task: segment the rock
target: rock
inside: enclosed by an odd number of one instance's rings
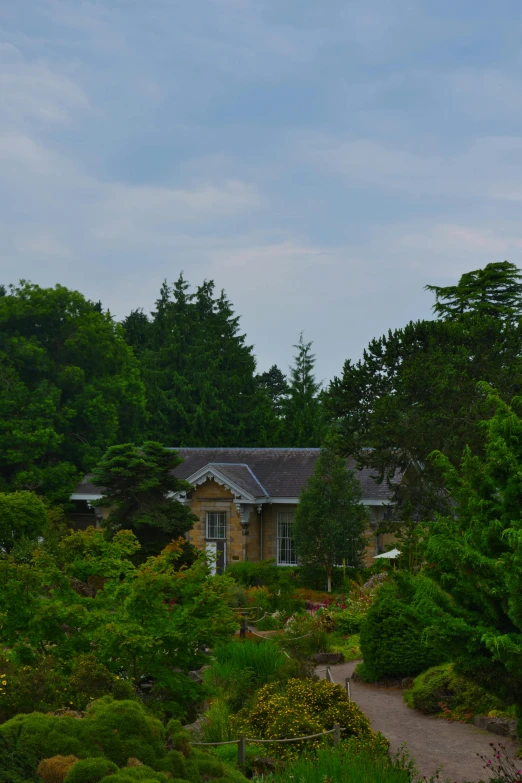
[[[276,762],[274,758],[268,757],[256,757],[253,762],[253,767],[257,776],[262,776],[265,774],[273,773],[276,769]]]
[[[344,657],[342,653],[318,653],[312,657],[317,665],[322,664],[334,665],[339,664],[344,662]]]
[[[481,715],[473,717],[473,724],[491,733],[501,736],[517,738],[517,721],[513,719],[498,717],[479,716]]]
[[[192,670],[194,671],[188,671],[188,677],[197,683],[201,683],[203,679],[201,675],[201,671]]]
[[[401,680],[401,688],[406,689],[412,686],[414,681],[414,677],[406,677]]]

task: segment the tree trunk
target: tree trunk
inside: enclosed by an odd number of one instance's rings
[[[327,592],[330,593],[331,593],[332,589],[332,581],[331,570],[327,569]]]

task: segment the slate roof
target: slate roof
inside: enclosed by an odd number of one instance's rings
[[[247,465],[270,497],[297,497],[313,471],[320,449],[316,448],[301,449],[295,448],[178,448],[177,450],[184,461],[175,471],[176,476],[186,479],[208,464],[216,464],[216,468],[223,473],[223,463],[230,465],[239,463]],[[372,476],[372,469],[367,468],[354,473],[360,482],[364,500],[389,500],[391,493],[385,482],[378,484]],[[245,490],[258,497],[262,497],[263,493],[253,491],[245,485]],[[348,462],[348,467],[354,471],[355,463],[351,458]]]
[[[256,498],[297,498],[313,470],[321,449],[314,448],[175,448],[184,462],[173,471],[180,478],[187,479],[207,466],[214,466],[221,474]],[[355,474],[361,484],[363,500],[387,501],[392,495],[385,481],[379,485],[372,476],[372,469],[367,468],[362,470],[355,470]],[[89,482],[88,476],[75,488],[75,494],[89,494],[98,495],[101,490]],[[350,469],[355,469],[355,462],[350,458],[347,464]]]

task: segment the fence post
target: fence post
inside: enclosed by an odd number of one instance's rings
[[[240,629],[240,638],[245,640],[246,636],[247,624],[246,617],[246,613],[242,613],[242,617]]]
[[[338,745],[340,741],[340,724],[336,723],[334,725],[333,738],[333,742],[334,746]]]
[[[326,667],[326,679],[330,682],[332,682],[330,667],[328,664]]]
[[[245,734],[240,734],[238,742],[238,764],[241,770],[244,774],[246,770],[246,743]]]
[[[348,697],[348,700],[351,701],[350,683],[350,679],[351,678],[347,677],[345,679],[345,685]]]

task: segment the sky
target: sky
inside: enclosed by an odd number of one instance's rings
[[[301,330],[314,345],[318,378],[326,382],[341,371],[345,359],[357,360],[370,339],[414,319],[430,317],[433,298],[424,284],[451,285],[466,271],[506,259],[522,267],[522,4],[517,0],[241,0],[0,0],[0,282],[14,283],[23,278],[47,287],[59,282],[101,302],[119,319],[135,308],[153,309],[163,279],[173,283],[181,271],[194,286],[209,278],[228,293],[263,371],[275,362],[286,372]]]

